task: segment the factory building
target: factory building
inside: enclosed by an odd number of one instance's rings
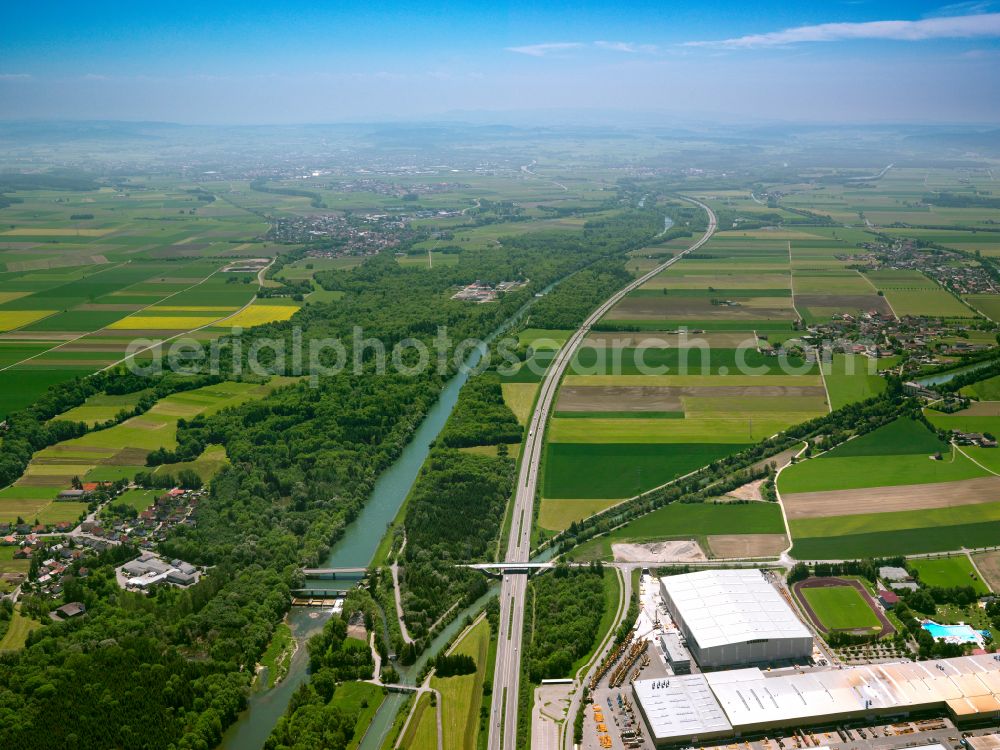
[[[856,720],[875,723],[883,719],[924,712],[947,714],[959,725],[992,723],[1000,719],[1000,661],[995,654],[937,660],[862,666],[841,669],[766,673],[754,668],[635,681],[632,690],[656,747],[692,744],[708,739],[764,734],[780,728],[803,728],[835,725]]]
[[[660,585],[663,600],[686,640],[686,645],[700,668],[707,669],[807,660],[812,656],[813,636],[761,570],[709,570],[661,578]]]

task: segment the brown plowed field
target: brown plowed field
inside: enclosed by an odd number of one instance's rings
[[[682,339],[678,333],[652,332],[635,333],[621,332],[592,332],[585,340],[583,345],[587,347],[624,348],[678,348]],[[688,334],[683,340],[685,346],[699,346],[706,345],[713,348],[731,349],[756,346],[756,337],[750,333],[705,332],[700,334]]]
[[[772,319],[791,320],[796,317],[793,308],[788,308],[712,305],[709,300],[701,298],[665,297],[634,297],[625,299],[614,307],[605,318],[609,320],[638,320],[642,319],[699,320],[715,319],[728,320],[768,320]]]
[[[707,539],[708,545],[713,556],[718,558],[763,557],[770,557],[780,555],[788,545],[787,538],[784,534],[747,534],[743,535],[709,535]]]
[[[912,510],[931,509],[994,502],[1000,497],[1000,477],[986,477],[943,483],[918,484],[817,492],[783,494],[782,499],[786,514],[789,520]]]
[[[820,386],[720,386],[563,386],[560,390],[556,410],[564,411],[683,411],[682,397],[718,398],[775,399],[794,397],[823,397],[826,391]],[[780,408],[781,401],[775,401],[775,407]]]

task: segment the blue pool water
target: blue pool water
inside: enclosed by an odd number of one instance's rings
[[[922,624],[922,628],[928,631],[935,639],[947,640],[950,642],[982,644],[983,635],[968,625],[942,625],[931,621],[927,621]]]

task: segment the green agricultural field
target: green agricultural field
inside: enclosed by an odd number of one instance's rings
[[[947,445],[925,426],[915,420],[902,418],[894,421],[875,430],[848,441],[823,454],[823,459],[843,458],[853,456],[897,455],[910,454],[929,455],[937,451],[947,450]]]
[[[697,417],[681,419],[636,418],[620,419],[552,419],[547,437],[554,443],[705,443],[739,445],[748,444],[772,435],[817,413],[799,412],[784,414],[780,412],[757,414],[752,413],[723,417]],[[774,399],[779,405],[781,399]]]
[[[46,390],[52,385],[80,376],[89,374],[89,370],[68,367],[60,369],[44,369],[26,366],[21,366],[0,371],[0,419],[31,404]]]
[[[1000,401],[1000,376],[995,376],[966,386],[961,389],[961,394],[984,401]]]
[[[64,412],[55,418],[60,420],[85,422],[89,426],[112,419],[123,410],[128,411],[135,407],[139,400],[150,391],[145,390],[119,395],[97,394],[88,398],[84,404]]]
[[[799,560],[850,559],[951,551],[967,547],[971,548],[993,546],[1000,537],[1000,521],[986,521],[963,524],[917,528],[907,528],[891,531],[876,531],[834,536],[802,537],[793,530],[794,544],[791,554]]]
[[[916,559],[909,561],[910,566],[917,571],[921,582],[929,586],[944,587],[955,587],[972,586],[978,595],[984,595],[991,592],[977,573],[966,555],[959,555],[935,559]]]
[[[809,518],[791,519],[790,526],[794,537],[798,538],[847,536],[872,532],[890,532],[907,529],[942,529],[951,526],[963,526],[980,522],[987,525],[1000,521],[1000,502],[991,502],[926,509]]]
[[[437,708],[431,705],[431,694],[426,692],[419,696],[413,710],[405,734],[401,737],[400,747],[408,748],[408,750],[438,750],[437,733]]]
[[[778,487],[782,494],[918,484],[942,483],[989,476],[989,472],[985,471],[960,452],[954,452],[947,445],[943,450],[943,461],[932,460],[928,455],[892,455],[858,456],[828,459],[824,456],[803,461],[783,471],[779,478]]]
[[[869,365],[874,361],[866,357],[854,355],[834,354],[829,366],[824,365],[824,380],[830,396],[831,408],[835,410],[847,404],[867,399],[882,393],[886,387],[886,380],[876,373],[869,372]]]
[[[746,444],[687,443],[643,444],[617,443],[609,444],[591,443],[587,444],[550,442],[546,445],[542,494],[544,498],[597,499],[626,498],[669,481],[708,464],[717,459],[743,449]],[[590,420],[566,420],[570,422],[589,424]],[[672,424],[675,420],[664,420]]]
[[[866,629],[878,631],[882,627],[878,618],[856,588],[849,586],[842,586],[801,588],[800,592],[828,631],[859,630]]]
[[[996,295],[984,295],[969,295],[964,297],[964,300],[995,322],[1000,322],[1000,296]]]

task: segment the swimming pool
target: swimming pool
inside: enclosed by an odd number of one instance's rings
[[[928,631],[935,640],[940,640],[951,643],[973,643],[983,646],[983,633],[977,631],[969,625],[942,625],[929,620],[922,623],[922,628]]]

